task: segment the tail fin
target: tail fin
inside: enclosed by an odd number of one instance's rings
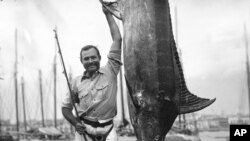
[[[179,110],[179,114],[191,113],[192,112],[198,111],[212,104],[216,99],[217,98],[210,99],[197,97],[197,96],[193,94],[188,91],[184,92],[181,92],[180,99]]]

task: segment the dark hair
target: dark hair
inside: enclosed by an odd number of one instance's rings
[[[97,47],[93,45],[87,45],[83,47],[82,48],[80,52],[80,60],[82,63],[82,52],[90,49],[93,48],[97,51],[97,56],[98,54],[99,59],[101,59],[101,56],[99,51]]]

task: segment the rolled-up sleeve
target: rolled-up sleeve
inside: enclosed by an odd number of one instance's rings
[[[71,105],[71,100],[70,93],[68,92],[65,97],[62,103],[62,109],[63,107],[68,108],[72,110],[73,108],[72,103]]]
[[[121,50],[111,50],[108,55],[108,65],[112,70],[115,75],[117,75],[119,72],[121,64],[122,66],[121,57]]]
[[[62,103],[62,107],[65,107],[70,109],[73,110],[73,107],[71,97],[70,92],[67,92],[64,99],[63,99]],[[71,84],[71,87],[73,91],[77,91],[75,90],[76,88],[77,79],[81,78],[79,76],[74,79],[73,80]]]

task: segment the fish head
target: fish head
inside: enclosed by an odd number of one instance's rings
[[[165,136],[167,132],[171,129],[172,125],[178,114],[177,108],[174,102],[171,101],[160,96],[159,95],[157,91],[153,91],[141,90],[131,96],[128,96],[129,107],[130,111],[129,111],[131,119],[131,122],[135,130],[135,134],[136,134],[138,140],[143,141],[161,141],[165,139]]]

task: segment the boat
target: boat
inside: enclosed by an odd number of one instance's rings
[[[2,123],[1,118],[0,116],[0,141],[14,141],[12,136],[7,132],[2,132],[2,125],[1,121]],[[3,78],[0,73],[0,81],[4,79]]]
[[[62,135],[62,132],[56,128],[54,127],[41,127],[43,128],[38,128],[38,130],[40,134],[41,137],[42,135],[44,139],[48,139],[53,140],[59,139]]]
[[[246,76],[246,80],[247,78],[245,85],[242,86],[247,89],[247,105],[249,105],[248,108],[248,114],[243,114],[241,110],[242,109],[244,108],[241,108],[242,105],[239,106],[239,110],[237,114],[232,117],[230,117],[229,122],[230,124],[245,125],[250,125],[250,74],[249,57],[249,42],[248,37],[249,39],[247,32],[246,24],[244,24],[244,33],[243,38],[244,36],[245,53],[245,59],[244,61],[245,65],[244,69],[247,69],[243,72]],[[244,96],[240,96],[244,99],[246,99],[246,97]],[[240,103],[243,103],[241,98]]]
[[[14,71],[15,93],[15,102],[12,103],[16,105],[15,109],[16,121],[17,122],[13,126],[9,123],[5,125],[6,124],[1,124],[1,118],[0,119],[0,141],[7,141],[18,140],[29,139],[34,140],[32,139],[58,140],[59,138],[63,138],[64,136],[63,132],[58,129],[57,126],[57,116],[55,111],[53,122],[54,122],[54,126],[52,128],[52,122],[48,125],[47,126],[44,119],[43,98],[43,94],[42,77],[41,70],[39,70],[39,84],[40,88],[41,110],[41,122],[39,121],[34,121],[34,125],[30,124],[27,124],[26,120],[25,93],[25,83],[23,75],[21,77],[21,91],[19,92],[18,89],[18,80],[17,76],[18,66],[17,64],[18,60],[17,48],[18,44],[17,45],[18,35],[18,31],[16,28],[15,33],[15,64]],[[53,67],[54,77],[54,98],[56,99],[56,64],[56,57],[55,55]],[[20,123],[19,116],[20,110],[21,112],[20,108],[23,108],[22,113],[23,111],[23,119],[24,119],[23,123]],[[22,95],[22,106],[18,105],[19,101],[20,100],[16,97],[20,94]],[[56,112],[56,101],[55,99],[54,102],[54,109]],[[2,81],[2,76],[0,76],[0,81]],[[11,126],[11,127],[10,131],[8,128]],[[4,127],[2,129],[1,125]]]
[[[245,44],[245,54],[246,52],[245,57],[246,69],[247,83],[246,83],[248,94],[247,92],[248,97],[248,101],[249,107],[248,106],[249,114],[248,112],[248,117],[247,119],[249,120],[243,120],[245,119],[240,117],[243,117],[242,114],[239,113],[238,116],[238,123],[241,124],[248,124],[249,126],[250,122],[250,73],[249,58],[249,42],[247,34],[246,24],[244,24],[244,36],[245,40],[244,38]]]
[[[13,137],[12,136],[12,135],[7,132],[0,132],[0,141],[14,141]]]
[[[176,133],[178,134],[172,134],[174,135],[168,134],[166,135],[165,140],[166,141],[201,141],[201,139],[197,136],[190,135],[186,134]]]
[[[185,118],[184,118],[183,122],[180,117],[178,122],[177,120],[175,123],[167,135],[166,134],[165,140],[168,141],[201,141],[201,139],[199,135],[199,131],[197,127],[196,122],[190,122],[195,125],[192,125],[194,128],[191,129],[190,126],[187,126],[187,122]],[[184,117],[187,115],[183,115]],[[193,119],[194,121],[197,119]]]

